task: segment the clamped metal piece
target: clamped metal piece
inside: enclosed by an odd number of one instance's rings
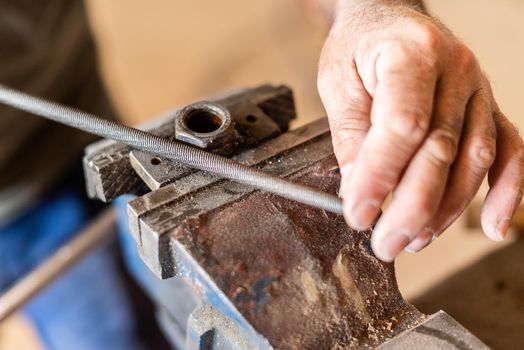
[[[261,142],[276,136],[287,130],[288,124],[295,116],[292,92],[286,86],[274,87],[265,85],[255,89],[243,90],[229,95],[215,102],[228,111],[232,117],[239,136],[236,147],[240,150],[252,147]],[[131,147],[110,140],[106,140],[91,145],[86,148],[86,155],[83,160],[88,194],[91,198],[95,198],[108,202],[122,194],[142,194],[148,191],[147,178],[150,168],[145,169],[140,174],[134,169],[130,160]],[[134,162],[135,168],[139,168],[138,164],[149,164],[167,166],[161,171],[168,172],[173,169],[174,174],[169,173],[158,178],[153,175],[150,188],[161,187],[177,180],[180,173],[184,167],[178,163],[167,160],[163,161],[150,156],[146,163],[142,156],[137,156],[138,160],[144,161]],[[145,127],[149,131],[161,137],[172,138],[176,135],[176,121],[178,112],[174,111],[166,114]],[[134,153],[139,154],[139,150]]]
[[[212,102],[204,101],[192,104],[182,109],[177,113],[176,117],[175,139],[188,143],[209,151],[215,151],[223,155],[231,155],[235,150],[239,136],[235,128],[234,122],[228,110],[220,105]]]

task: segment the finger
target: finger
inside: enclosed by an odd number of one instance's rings
[[[398,186],[395,191],[394,199],[380,219],[373,232],[372,245],[375,253],[381,260],[390,261],[411,242],[432,219],[438,208],[445,189],[450,168],[456,156],[469,94],[456,83],[456,76],[447,74],[440,82],[438,87],[435,104],[433,124],[427,137],[420,148],[411,161]],[[434,235],[430,232],[425,232],[422,237],[430,241]],[[415,240],[414,245],[420,244],[419,240]]]
[[[437,78],[435,66],[420,59],[419,55],[393,45],[384,50],[377,60],[376,67],[377,82],[372,103],[372,126],[353,165],[351,176],[343,194],[345,207],[344,214],[349,224],[357,229],[365,229],[373,222],[383,201],[396,185],[400,175],[426,135],[430,121]]]
[[[353,63],[348,62],[348,65],[324,67],[320,70],[318,81],[318,90],[329,119],[330,127],[332,134],[332,140],[335,154],[337,158],[344,179],[347,174],[347,168],[354,160],[366,135],[370,125],[371,98],[363,86],[356,69]]]
[[[493,165],[489,172],[488,180],[490,188],[485,201],[481,215],[481,221],[482,227],[487,236],[492,239],[498,241],[503,240],[507,233],[512,218],[522,199],[523,192],[524,166],[523,158],[524,154],[523,142],[517,130],[501,112],[497,108],[494,117],[498,135],[497,144],[497,156]]]
[[[424,248],[443,232],[447,227],[457,219],[474,197],[494,160],[496,151],[496,131],[492,116],[490,100],[487,95],[489,92],[485,90],[478,90],[469,101],[465,119],[461,145],[456,159],[452,167],[443,199],[435,216],[431,221],[408,247],[407,251],[416,252]]]
[[[404,250],[410,253],[415,253],[419,252],[425,248],[437,238],[437,235],[429,229],[425,229],[415,237]]]

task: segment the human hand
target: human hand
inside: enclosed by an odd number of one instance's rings
[[[356,229],[366,229],[374,222],[386,197],[393,191],[393,199],[376,225],[372,237],[372,246],[377,257],[384,261],[392,261],[403,248],[414,252],[421,250],[456,220],[473,198],[488,172],[490,189],[485,201],[481,219],[483,230],[489,238],[499,241],[506,235],[510,221],[522,198],[524,172],[523,157],[523,142],[516,129],[501,112],[494,98],[489,84],[471,50],[442,25],[415,6],[386,4],[382,2],[367,1],[360,5],[340,5],[322,53],[319,65],[318,89],[327,112],[332,132],[334,151],[341,167],[342,183],[340,194],[344,202],[344,215],[348,223]]]

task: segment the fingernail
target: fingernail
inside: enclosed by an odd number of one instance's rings
[[[413,248],[408,245],[404,249],[407,253],[414,254],[418,253],[421,250],[417,250]]]
[[[346,164],[344,167],[340,168],[341,179],[338,194],[340,198],[344,198],[348,196],[348,191],[350,172],[351,172],[352,164]]]
[[[401,229],[392,233],[388,234],[383,237],[372,239],[372,246],[376,256],[381,260],[385,262],[392,262],[399,253],[410,243],[409,232],[406,230]]]
[[[340,168],[340,171],[342,178],[347,179],[350,177],[351,171],[353,167],[353,163],[348,163]]]
[[[497,225],[496,230],[496,234],[500,241],[504,240],[508,232],[511,222],[511,218],[509,217],[505,217],[501,219]]]
[[[340,184],[339,190],[338,192],[338,196],[341,198],[345,198],[346,196],[347,191],[348,181],[345,181],[344,178],[342,178]]]
[[[411,242],[404,250],[409,253],[417,253],[427,247],[430,243],[434,241],[437,237],[433,230],[428,228],[426,228],[414,239]]]
[[[378,201],[370,200],[363,200],[355,205],[349,213],[351,223],[354,228],[360,230],[364,230],[369,228],[374,221],[380,209],[380,205]]]

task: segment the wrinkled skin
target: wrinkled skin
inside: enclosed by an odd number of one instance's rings
[[[344,202],[344,214],[348,224],[357,229],[367,229],[375,220],[387,196],[393,192],[393,197],[377,224],[372,237],[372,248],[379,259],[390,262],[403,249],[413,252],[423,249],[437,237],[461,214],[477,192],[484,178],[488,174],[490,190],[485,200],[481,219],[483,230],[490,239],[498,241],[505,237],[512,217],[522,198],[523,178],[523,144],[518,132],[498,107],[488,82],[471,50],[442,25],[418,7],[369,1],[358,5],[338,6],[331,29],[320,58],[318,88],[329,118],[335,152],[341,167],[342,183],[340,194]]]

